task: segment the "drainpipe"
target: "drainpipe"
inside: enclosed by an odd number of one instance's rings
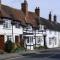
[[[46,44],[46,35],[44,35],[44,46],[47,47]]]
[[[12,25],[12,39],[14,43],[14,41],[13,30],[13,23]]]
[[[36,46],[36,28],[35,30],[35,48]]]

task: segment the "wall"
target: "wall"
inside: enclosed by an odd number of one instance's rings
[[[47,28],[46,33],[46,41],[48,48],[53,48],[58,47],[59,44],[58,33],[57,31],[49,30]],[[54,44],[54,40],[52,40],[52,44],[50,46],[49,43],[49,38],[53,38],[51,37],[56,37],[56,45]]]
[[[12,35],[12,26],[11,24],[11,28],[4,28],[2,23],[1,25],[0,23],[0,33],[2,36],[3,34],[5,38],[4,38],[6,43],[7,40],[7,35]],[[23,29],[21,25],[20,28],[16,28],[14,24],[13,26],[13,34],[14,40],[11,42],[15,42],[15,38],[16,34],[18,36],[21,34],[23,34]]]

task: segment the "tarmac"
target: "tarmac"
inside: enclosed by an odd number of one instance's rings
[[[56,48],[54,49],[55,48],[51,49],[47,49],[35,50],[29,51],[31,50],[24,51],[17,53],[8,53],[0,54],[0,60],[6,60],[10,58],[19,57],[21,58],[25,56],[22,56],[22,54],[33,53],[40,53],[49,51],[54,50],[56,50]],[[60,49],[60,48],[59,47],[59,49]]]

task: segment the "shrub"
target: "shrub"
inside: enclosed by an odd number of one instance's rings
[[[18,52],[17,53],[24,51],[26,49],[23,47],[21,47],[20,43],[13,43],[13,46],[12,53]]]
[[[13,47],[13,43],[9,40],[7,42],[6,40],[5,47],[5,51],[9,53],[12,51]]]

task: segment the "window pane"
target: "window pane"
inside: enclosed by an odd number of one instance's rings
[[[33,37],[30,37],[30,42],[33,42]]]
[[[12,40],[12,36],[10,35],[11,36],[7,36],[7,40]]]
[[[29,37],[26,37],[27,43],[29,43]]]
[[[11,28],[11,21],[9,20],[5,20],[4,24],[3,22],[3,27],[6,28]]]
[[[56,36],[54,39],[55,44],[56,46]]]
[[[18,22],[16,22],[16,28],[20,28],[20,23]]]
[[[49,45],[53,44],[52,43],[52,39],[50,37],[49,39]]]

